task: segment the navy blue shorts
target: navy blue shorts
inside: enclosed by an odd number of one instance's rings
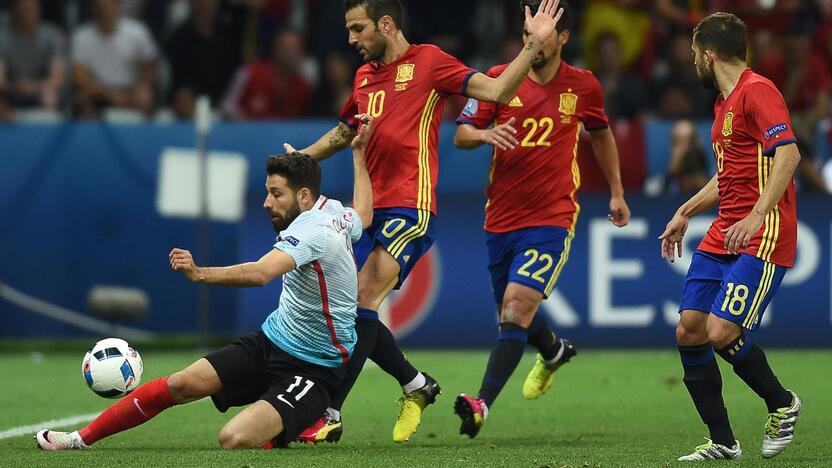
[[[377,244],[381,245],[393,256],[400,266],[399,279],[394,289],[399,289],[417,262],[432,246],[435,238],[434,215],[428,211],[409,208],[374,209],[373,223],[369,228],[364,230],[362,236],[354,246],[354,251],[357,264],[360,270]]]
[[[788,268],[768,262],[750,254],[730,255],[722,255],[696,251],[693,256],[691,264],[685,279],[679,310],[695,310],[713,314],[735,323],[741,327],[753,331],[758,328],[764,311],[774,296]]]
[[[544,226],[546,227],[533,227],[502,233],[486,232],[489,261],[489,269],[495,301],[501,304],[508,282],[517,283],[541,292],[547,298],[552,292],[559,276],[568,258],[574,232],[560,227]]]

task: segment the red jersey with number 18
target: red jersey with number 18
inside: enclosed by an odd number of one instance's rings
[[[340,120],[354,129],[357,125],[353,115],[366,113],[375,118],[375,128],[366,152],[368,170],[374,193],[374,208],[405,207],[436,213],[435,187],[438,181],[438,136],[442,113],[446,99],[451,95],[464,93],[469,78],[476,72],[434,45],[412,45],[398,60],[386,65],[375,62],[366,63],[356,72],[352,94],[341,113]]]
[[[576,158],[579,134],[582,124],[589,132],[607,128],[608,120],[603,107],[604,100],[601,85],[590,71],[576,68],[563,61],[554,77],[547,84],[540,84],[526,76],[515,97],[505,106],[471,100],[456,121],[460,124],[468,124],[483,129],[494,123],[503,124],[515,117],[516,139],[521,143],[513,149],[504,151],[494,147],[486,209],[485,229],[490,232],[500,233],[536,226],[555,226],[573,230],[579,210],[576,193],[580,185],[580,175]],[[508,65],[499,65],[488,71],[489,76],[498,76]]]
[[[747,69],[741,76],[735,88],[727,98],[720,95],[715,104],[715,118],[712,128],[712,145],[717,162],[719,198],[719,214],[699,246],[699,250],[726,255],[724,245],[725,234],[721,231],[749,216],[770,176],[776,147],[796,142],[786,105],[782,96],[771,81]],[[793,179],[784,194],[772,210],[766,214],[763,225],[741,252],[757,256],[763,260],[785,267],[793,267],[797,240],[797,224],[795,187]]]

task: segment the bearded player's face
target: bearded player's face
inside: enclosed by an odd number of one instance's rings
[[[692,48],[694,59],[694,63],[697,74],[705,89],[716,89],[716,80],[712,60],[709,60],[697,44],[694,37]]]
[[[564,32],[553,34],[544,44],[532,61],[531,67],[536,70],[543,68],[559,55],[562,46],[568,39],[568,32],[564,30]],[[523,37],[524,46],[528,44],[530,39],[530,34],[524,28]]]
[[[345,17],[349,44],[356,49],[365,61],[376,61],[381,59],[386,51],[387,41],[377,25],[367,14],[364,8],[359,6],[351,9],[347,12]]]
[[[275,232],[279,233],[287,228],[301,212],[297,195],[294,190],[290,187],[286,178],[280,175],[274,174],[268,176],[266,182],[267,196],[264,202],[263,206],[271,220]]]

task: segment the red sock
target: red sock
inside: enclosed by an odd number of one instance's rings
[[[162,411],[173,406],[173,400],[167,385],[168,377],[164,377],[144,384],[106,410],[88,425],[78,431],[85,444],[90,445],[101,439],[144,423],[152,418]]]

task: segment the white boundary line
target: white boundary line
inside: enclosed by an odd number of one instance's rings
[[[0,440],[26,435],[34,435],[39,429],[50,429],[76,425],[86,423],[93,420],[103,412],[91,413],[73,416],[61,419],[50,420],[30,425],[17,427],[2,431],[0,431]],[[190,403],[203,403],[212,401],[210,397],[205,397]]]
[[[26,435],[30,435],[41,429],[48,429],[65,427],[88,422],[96,418],[101,412],[96,412],[60,419],[50,420],[26,426],[22,426],[0,431],[0,440]]]

